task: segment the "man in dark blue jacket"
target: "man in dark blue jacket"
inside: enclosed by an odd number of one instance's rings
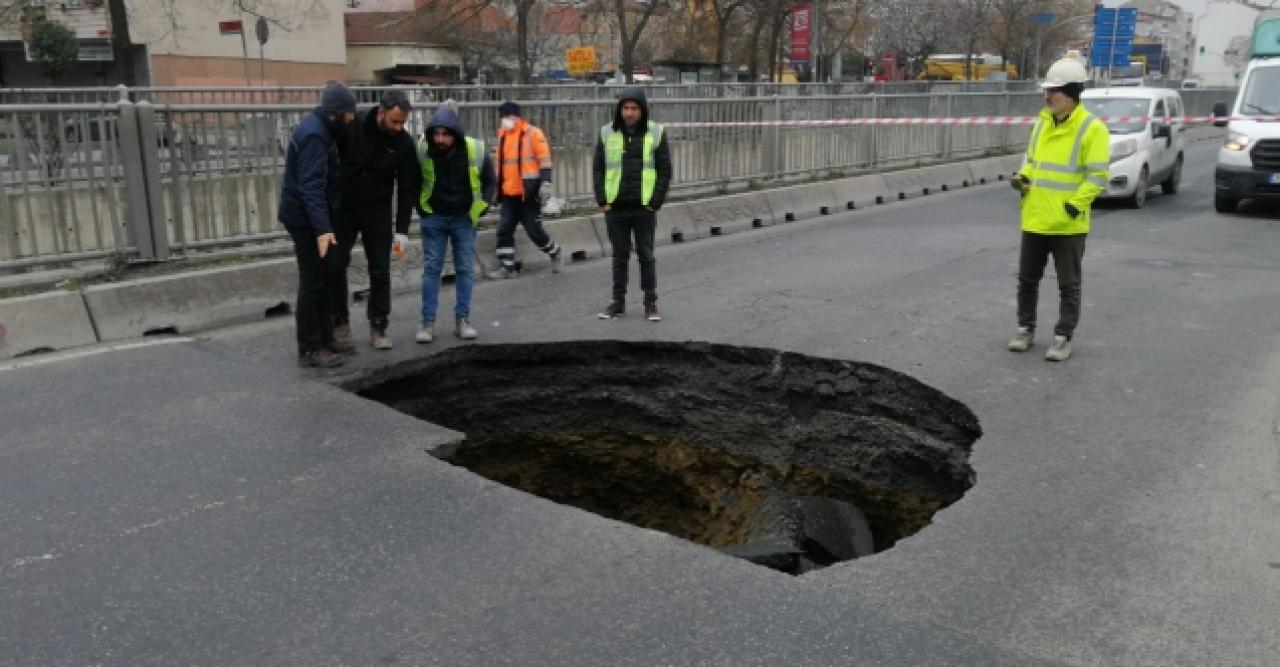
[[[325,259],[336,244],[332,223],[340,207],[342,187],[337,140],[341,128],[353,121],[356,108],[356,98],[348,88],[332,80],[324,86],[318,107],[295,129],[289,143],[277,217],[293,240],[298,267],[299,285],[295,309],[299,363],[304,366],[333,367],[343,364],[342,353],[354,352],[354,346],[334,341],[328,294],[329,268]]]

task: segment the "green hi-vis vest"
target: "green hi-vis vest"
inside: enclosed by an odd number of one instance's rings
[[[622,177],[622,160],[624,148],[623,133],[614,131],[612,124],[605,124],[599,132],[605,151],[605,175],[604,179],[606,203],[613,204],[618,194]],[[641,204],[648,206],[655,188],[657,177],[654,149],[661,141],[664,129],[662,125],[649,121],[643,144],[643,165],[641,177]]]
[[[483,199],[480,175],[484,153],[484,143],[467,135],[465,141],[469,166],[469,177],[473,196],[473,200],[469,213],[473,225],[477,224],[482,213],[487,207],[487,203]],[[428,213],[432,212],[429,200],[433,192],[435,181],[435,173],[434,160],[429,157],[426,150],[428,140],[424,140],[419,151],[421,156],[423,183],[420,198],[420,207]]]

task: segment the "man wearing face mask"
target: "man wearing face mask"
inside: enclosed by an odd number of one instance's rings
[[[367,307],[371,344],[375,349],[390,350],[394,344],[387,332],[391,305],[390,263],[393,249],[401,258],[408,244],[408,229],[419,192],[420,168],[413,140],[404,128],[412,109],[405,91],[391,90],[383,94],[377,106],[357,114],[355,121],[346,128],[342,150],[344,195],[342,208],[335,227],[337,243],[332,263],[331,302],[335,338],[343,342],[350,339],[347,270],[357,234],[362,239],[368,268],[369,288]],[[392,223],[392,204],[393,192],[396,200],[394,230]]]
[[[517,226],[523,225],[531,241],[551,259],[553,272],[559,272],[562,264],[562,250],[544,229],[541,219],[542,204],[550,197],[552,164],[549,144],[542,130],[522,118],[520,106],[511,100],[499,106],[500,126],[496,148],[500,182],[500,221],[496,233],[498,268],[490,277],[500,279],[517,277],[514,236]]]
[[[342,192],[337,138],[343,128],[354,120],[357,99],[348,88],[331,80],[324,86],[317,108],[298,125],[289,142],[278,210],[278,219],[292,237],[298,266],[299,284],[295,308],[296,331],[299,365],[321,367],[340,366],[344,361],[341,354],[354,351],[350,344],[334,340],[328,300],[329,260],[336,241],[332,223],[341,205]]]
[[[1045,106],[1031,132],[1023,164],[1011,183],[1021,194],[1021,244],[1017,285],[1017,333],[1007,346],[1013,352],[1024,352],[1033,345],[1039,286],[1049,255],[1053,255],[1060,294],[1059,317],[1054,330],[1054,341],[1044,357],[1050,361],[1063,362],[1072,354],[1072,338],[1079,319],[1081,303],[1081,269],[1090,222],[1090,207],[1096,196],[1107,187],[1110,158],[1110,138],[1107,126],[1078,104],[1088,76],[1085,67],[1073,58],[1064,58],[1051,65],[1041,86],[1044,91]]]

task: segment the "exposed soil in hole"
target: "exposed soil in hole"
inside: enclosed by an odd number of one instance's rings
[[[457,449],[432,453],[485,477],[561,503],[698,542],[777,569],[797,573],[884,549],[927,525],[935,512],[960,498],[974,481],[968,458],[981,427],[965,406],[902,374],[877,366],[762,349],[698,343],[584,341],[546,344],[457,347],[365,379],[347,387],[404,412],[468,434]]]

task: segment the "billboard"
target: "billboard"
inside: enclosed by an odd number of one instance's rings
[[[811,58],[810,48],[813,12],[813,5],[795,5],[791,10],[790,59],[793,65],[809,64]]]

